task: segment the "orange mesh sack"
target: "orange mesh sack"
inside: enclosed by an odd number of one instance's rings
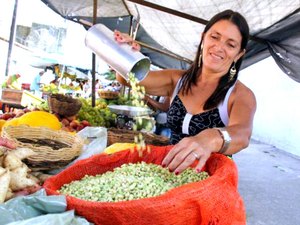
[[[152,224],[157,225],[242,225],[246,224],[246,216],[243,201],[237,190],[238,178],[237,169],[235,163],[230,159],[225,156],[218,154],[212,154],[205,165],[204,170],[208,172],[210,177],[205,180],[188,184],[172,189],[164,194],[154,197],[128,201],[112,202],[95,202],[82,200],[71,196],[67,196],[67,204],[69,210],[74,209],[78,215],[85,217],[89,221],[99,225],[148,225]],[[129,150],[123,151],[110,155],[102,154],[96,155],[84,160],[79,161],[58,174],[50,178],[44,183],[44,187],[49,195],[57,195],[61,186],[74,180],[80,180],[85,174],[92,175],[101,174],[120,166],[125,163],[134,163],[142,161],[149,163],[161,164],[164,157],[173,146],[166,146],[160,147],[154,146],[150,146],[152,151],[139,158],[137,151],[132,152]]]

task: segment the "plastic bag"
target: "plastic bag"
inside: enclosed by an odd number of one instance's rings
[[[51,214],[40,216],[25,220],[26,221],[18,221],[7,224],[8,225],[56,225],[87,225],[91,224],[86,220],[82,218],[78,217],[75,217],[74,212],[74,210],[73,210],[62,213],[56,214]]]
[[[67,205],[65,196],[60,195],[52,196],[47,196],[44,188],[31,195],[26,196],[22,196],[14,198],[0,205],[0,224],[3,225],[33,225],[31,224],[39,225],[37,224],[46,225],[55,225],[78,224],[91,224],[86,220],[82,218],[74,216],[74,211],[66,211]]]
[[[107,145],[107,128],[103,127],[86,127],[80,131],[76,134],[84,140],[85,140],[85,143],[83,147],[82,152],[80,156],[63,168],[52,170],[48,172],[51,174],[56,174],[60,172],[73,164],[79,160],[88,158],[96,154],[102,153],[105,149]]]
[[[0,220],[0,224],[5,224],[16,221],[27,219],[38,216],[48,213],[58,213],[66,211],[66,201],[65,196],[59,196],[61,195],[53,196],[46,196],[45,190],[41,188],[41,190],[31,195],[25,196],[16,197],[0,205],[0,213],[1,215]]]
[[[84,159],[96,154],[103,152],[107,145],[107,128],[103,127],[85,127],[85,128],[77,133],[82,139],[86,140],[86,142],[83,148],[82,154],[75,160],[72,163],[72,164],[77,161],[81,159]]]

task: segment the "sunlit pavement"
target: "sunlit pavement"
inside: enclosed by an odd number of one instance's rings
[[[272,146],[254,141],[252,141],[248,148],[234,155],[234,160],[237,164],[239,173],[239,191],[245,203],[247,216],[247,225],[300,225],[300,157],[295,156],[278,149]]]

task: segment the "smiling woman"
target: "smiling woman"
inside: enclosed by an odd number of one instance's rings
[[[206,35],[204,35],[204,40],[206,44],[202,51],[203,62],[205,70],[210,70],[210,72],[215,73],[223,73],[224,69],[226,69],[231,66],[232,62],[237,62],[240,57],[244,55],[246,49],[241,49],[241,43],[242,37],[239,32],[238,27],[232,25],[231,21],[225,20],[221,20],[221,21],[212,26],[212,28],[208,31]],[[208,71],[203,71],[201,72],[205,73]],[[223,28],[226,27],[226,29]]]
[[[147,94],[158,96],[170,96],[171,102],[167,119],[168,126],[171,130],[171,142],[174,146],[161,163],[177,174],[181,172],[197,161],[196,171],[200,172],[205,163],[212,153],[217,152],[230,156],[248,146],[252,130],[253,119],[256,108],[256,101],[253,92],[237,79],[249,36],[249,26],[242,15],[231,10],[226,10],[214,16],[207,24],[201,37],[200,44],[194,62],[188,70],[168,70],[152,71],[138,84],[145,87]],[[118,42],[132,44],[131,38],[116,31],[115,37]],[[118,76],[119,81],[126,84],[122,77]],[[132,46],[138,50],[135,42]]]

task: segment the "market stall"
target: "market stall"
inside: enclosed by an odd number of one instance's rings
[[[38,215],[45,214],[44,220],[49,219],[49,214],[58,213],[52,216],[57,219],[69,213],[67,217],[72,221],[75,216],[82,216],[84,223],[88,221],[97,224],[133,224],[172,224],[176,225],[187,224],[245,224],[246,217],[244,204],[237,190],[238,182],[238,177],[236,165],[231,159],[221,154],[212,154],[200,172],[196,174],[193,169],[196,165],[197,161],[186,172],[177,176],[161,166],[163,158],[168,154],[171,148],[167,138],[153,134],[152,129],[155,124],[153,120],[151,110],[145,106],[134,106],[130,98],[114,92],[100,90],[98,100],[73,96],[73,92],[57,93],[51,93],[51,88],[47,90],[48,100],[36,105],[34,109],[21,110],[13,114],[1,114],[2,136],[16,144],[16,149],[3,148],[0,153],[1,161],[0,174],[1,196],[0,200],[7,206],[21,195],[38,199],[40,193],[49,204],[34,204],[24,196],[25,201],[40,208],[47,208],[51,204],[56,205],[61,203],[62,207],[57,210],[46,210],[31,217],[26,215],[24,219],[33,219]],[[61,198],[55,204],[47,199],[57,198]],[[9,98],[5,92],[4,97],[9,103]],[[17,104],[21,104],[22,100],[18,100]],[[10,217],[0,218],[4,220]]]

